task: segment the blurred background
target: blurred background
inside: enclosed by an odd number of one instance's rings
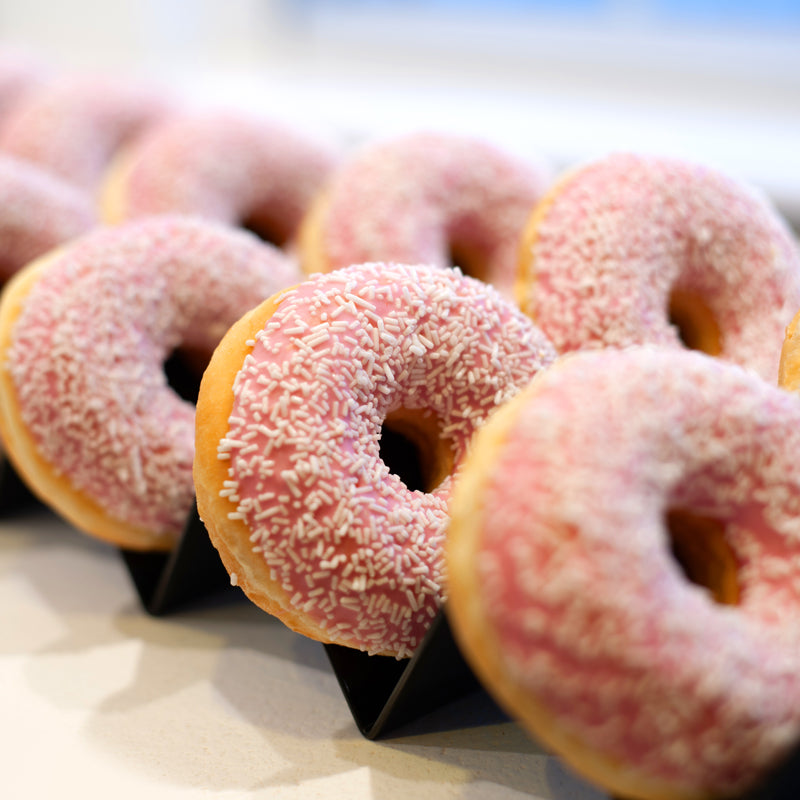
[[[60,67],[126,72],[167,81],[193,101],[239,105],[329,134],[349,146],[367,138],[422,127],[459,130],[485,135],[521,152],[545,155],[561,167],[610,151],[626,149],[682,156],[714,165],[764,188],[794,225],[800,228],[800,0],[561,0],[404,0],[122,0],[0,1],[0,36],[6,44],[27,48]]]

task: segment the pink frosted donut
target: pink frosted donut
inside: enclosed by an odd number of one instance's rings
[[[254,602],[306,636],[374,652],[406,657],[413,651],[444,597],[442,553],[452,481],[476,428],[555,356],[552,347],[531,322],[492,288],[452,270],[389,264],[366,264],[315,276],[264,303],[233,326],[216,350],[203,377],[197,408],[195,483],[199,512],[233,579]],[[420,450],[423,481],[420,487],[409,486],[391,466],[381,442],[393,431],[402,433]]]
[[[98,537],[130,548],[157,549],[173,545],[193,502],[194,406],[169,387],[163,365],[174,351],[206,359],[230,324],[278,288],[296,280],[297,272],[284,255],[246,233],[189,218],[161,217],[108,229],[97,229],[21,270],[7,286],[0,307],[0,432],[13,463],[35,493],[79,528]]]
[[[687,350],[642,346],[568,355],[542,373],[479,432],[454,494],[446,557],[451,591],[448,609],[458,641],[489,689],[542,741],[615,796],[650,799],[737,796],[799,741],[800,733],[800,410],[796,398],[737,365]]]
[[[111,223],[158,213],[189,213],[249,228],[271,241],[282,244],[293,237],[313,197],[334,165],[333,154],[322,145],[283,125],[230,112],[174,115],[155,125],[123,151],[110,169],[105,183],[102,211],[104,218]]]
[[[617,153],[577,169],[558,181],[533,213],[524,237],[516,293],[517,301],[551,338],[559,351],[645,343],[684,345],[748,366],[774,384],[785,327],[800,304],[800,255],[787,227],[764,197],[714,170],[674,159]]]
[[[68,76],[47,83],[37,90],[29,93],[12,109],[0,127],[0,150],[36,163],[88,190],[95,190],[112,156],[123,144],[167,112],[166,99],[153,89],[128,81],[82,76]]]
[[[87,193],[30,163],[0,153],[0,283],[34,259],[51,249],[87,231],[96,224],[94,201]]]
[[[445,267],[455,262],[465,273],[492,284],[506,295],[512,291],[518,255],[519,237],[535,203],[540,199],[550,179],[545,169],[511,155],[483,140],[449,134],[422,132],[372,144],[345,161],[311,211],[301,233],[301,256],[306,272],[326,272],[355,263],[380,260],[430,264]]]

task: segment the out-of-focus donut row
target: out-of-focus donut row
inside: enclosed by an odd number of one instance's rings
[[[216,108],[190,109],[169,91],[124,80],[59,74],[10,56],[0,61],[0,257],[0,436],[15,469],[41,499],[86,533],[130,549],[174,548],[196,494],[198,509],[233,581],[260,607],[311,638],[402,658],[412,654],[437,610],[445,604],[463,651],[487,686],[525,726],[589,778],[624,797],[735,797],[800,742],[800,471],[795,467],[800,416],[795,313],[800,309],[800,255],[793,233],[764,196],[710,167],[657,155],[612,154],[561,173],[472,137],[424,130],[342,152],[293,129],[290,122]],[[195,387],[184,393],[172,375],[177,367],[194,376]]]

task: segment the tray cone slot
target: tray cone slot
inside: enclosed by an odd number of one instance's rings
[[[182,606],[200,601],[226,591],[234,591],[228,574],[199,517],[195,506],[190,513],[187,523],[175,549],[167,553],[140,552],[123,549],[122,554],[142,603],[148,613],[157,616],[169,613]]]

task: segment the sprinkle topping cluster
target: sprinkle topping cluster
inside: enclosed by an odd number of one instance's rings
[[[70,243],[47,267],[33,287],[14,326],[12,342],[4,361],[13,378],[23,420],[44,458],[78,490],[96,501],[112,517],[153,531],[180,532],[193,499],[194,407],[169,388],[162,364],[177,347],[208,355],[231,324],[250,308],[298,278],[296,269],[282,254],[246,233],[181,217],[154,218],[109,229],[98,229]]]
[[[769,385],[737,366],[690,351],[642,347],[574,355],[542,374],[525,398],[484,487],[485,526],[476,559],[484,606],[499,639],[502,658],[519,683],[537,696],[565,729],[614,760],[684,787],[700,787],[710,795],[735,794],[800,736],[800,407],[795,396]],[[736,557],[741,598],[738,606],[718,605],[704,588],[689,582],[671,554],[665,514],[678,507],[723,522],[726,539]]]
[[[468,253],[486,264],[484,275],[476,275],[509,295],[516,271],[518,240],[533,206],[541,197],[550,179],[546,169],[515,157],[483,141],[454,135],[419,133],[372,145],[348,160],[330,184],[323,242],[331,270],[370,260],[393,260],[408,263],[428,263],[446,267],[453,261],[467,273],[471,265],[460,261],[459,254]]]
[[[488,286],[451,270],[378,263],[354,266],[314,277],[286,292],[273,315],[257,336],[236,380],[228,433],[219,444],[218,457],[230,461],[229,478],[222,492],[232,502],[231,516],[246,521],[253,543],[296,608],[302,610],[334,640],[372,653],[390,652],[402,658],[413,651],[444,597],[442,553],[452,475],[430,492],[411,491],[388,468],[378,453],[381,428],[386,415],[401,408],[436,415],[440,432],[438,445],[450,448],[458,466],[477,427],[556,356],[550,344],[529,320]]]
[[[764,198],[731,179],[708,168],[671,159],[618,154],[583,167],[567,178],[541,220],[531,252],[532,274],[521,303],[561,351],[645,343],[679,346],[679,338],[669,319],[670,293],[677,288],[702,298],[715,319],[722,335],[722,357],[753,369],[770,382],[776,381],[779,354],[786,326],[800,306],[800,255],[787,227]]]

